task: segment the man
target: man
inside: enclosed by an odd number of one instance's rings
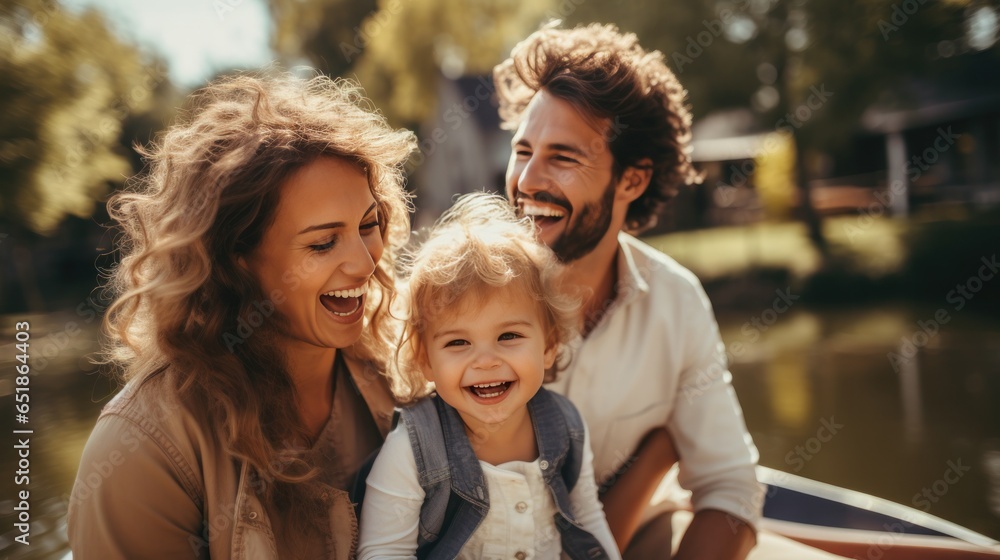
[[[647,507],[671,465],[679,458],[679,483],[690,491],[694,515],[679,544],[675,558],[745,558],[756,541],[755,527],[761,515],[762,489],[755,478],[756,453],[731,384],[721,341],[709,301],[697,279],[679,264],[630,236],[654,225],[657,213],[678,187],[698,180],[688,152],[691,117],[683,102],[687,93],[665,65],[661,53],[643,51],[633,34],[621,35],[614,26],[593,25],[567,30],[546,26],[515,47],[510,58],[493,69],[504,128],[515,130],[506,178],[507,195],[522,215],[533,217],[541,237],[567,267],[567,283],[582,298],[583,329],[569,368],[551,388],[566,395],[578,406],[590,428],[598,483],[607,489],[602,498],[613,533],[626,558],[664,557],[671,546],[671,522],[679,528],[678,516]],[[796,550],[795,558],[810,558],[811,549]]]

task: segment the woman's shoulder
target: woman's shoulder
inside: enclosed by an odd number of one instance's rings
[[[174,379],[169,370],[161,370],[141,378],[128,381],[102,410],[98,420],[110,417],[119,417],[146,429],[175,431],[192,422],[196,424],[206,423],[207,419],[201,414],[195,414],[195,409],[184,402],[178,393]]]
[[[220,448],[218,431],[210,422],[205,413],[181,398],[169,372],[165,371],[126,383],[121,390],[103,409],[88,441],[88,447],[104,448],[106,453],[117,449],[130,456],[138,454],[157,458],[168,463],[182,474],[182,478],[196,479],[195,468],[206,454],[216,454]]]

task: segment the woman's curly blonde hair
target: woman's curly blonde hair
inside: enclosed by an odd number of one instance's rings
[[[117,243],[121,261],[111,272],[106,287],[115,299],[103,321],[108,340],[104,354],[129,385],[166,370],[177,394],[205,406],[228,451],[249,463],[263,479],[286,483],[302,482],[314,473],[281,444],[303,434],[293,387],[284,369],[284,359],[274,341],[280,321],[267,321],[246,340],[237,337],[239,321],[255,312],[254,305],[267,300],[256,280],[237,260],[253,251],[274,219],[282,185],[293,173],[320,157],[342,158],[364,172],[377,205],[385,251],[370,289],[362,338],[345,352],[384,371],[398,333],[387,312],[394,294],[394,254],[408,239],[410,205],[401,168],[416,145],[412,132],[391,130],[382,116],[372,111],[356,84],[322,77],[302,79],[287,75],[268,77],[241,75],[216,81],[193,95],[193,107],[154,144],[141,150],[149,168],[109,201],[109,212],[122,228]]]
[[[402,386],[415,389],[401,395],[402,400],[413,400],[428,383],[420,368],[420,362],[426,354],[424,335],[429,321],[444,314],[474,310],[476,303],[498,295],[503,290],[513,290],[530,298],[537,303],[547,347],[560,348],[556,366],[546,373],[546,382],[553,381],[556,373],[567,365],[569,359],[564,346],[577,332],[579,301],[565,293],[561,284],[562,270],[553,252],[537,240],[534,223],[528,218],[518,218],[509,202],[504,197],[483,193],[473,193],[462,196],[435,224],[422,244],[405,255],[403,268],[408,272],[405,294],[409,312],[397,358],[398,375],[402,378]]]

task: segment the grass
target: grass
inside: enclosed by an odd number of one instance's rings
[[[810,277],[820,269],[823,260],[808,238],[805,226],[800,222],[766,222],[753,225],[726,227],[669,234],[644,238],[645,242],[669,255],[696,274],[704,282],[741,276],[755,269],[772,269],[787,270],[794,279],[801,280]],[[901,239],[908,222],[889,218],[872,218],[863,215],[828,218],[824,220],[824,230],[834,255],[845,259],[858,269],[872,276],[882,276],[899,270],[906,255]]]

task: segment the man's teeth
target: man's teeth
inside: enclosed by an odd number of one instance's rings
[[[325,295],[332,297],[345,298],[357,298],[367,293],[367,284],[360,287],[349,290],[337,290],[325,293]]]
[[[523,214],[527,216],[555,217],[560,218],[565,216],[564,211],[549,207],[539,207],[532,205],[524,205],[522,208]]]

